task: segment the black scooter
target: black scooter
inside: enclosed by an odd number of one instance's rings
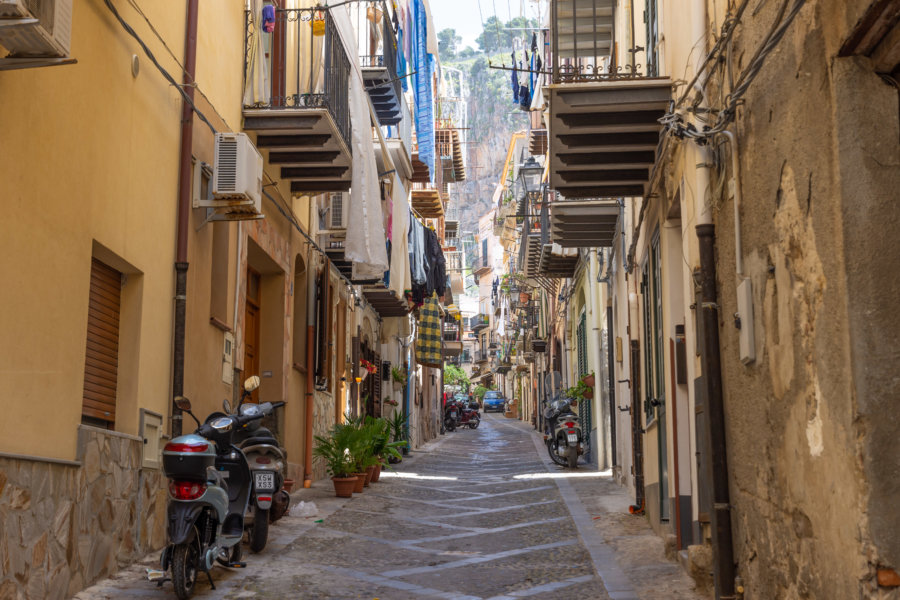
[[[578,456],[583,454],[582,439],[582,433],[577,415],[571,407],[577,402],[573,399],[562,397],[554,401],[544,408],[543,415],[546,421],[544,438],[551,460],[558,465],[576,468]]]

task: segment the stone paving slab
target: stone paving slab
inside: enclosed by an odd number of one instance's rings
[[[643,518],[627,515],[628,498],[611,479],[581,467],[574,473],[550,463],[539,437],[526,424],[492,415],[485,418],[479,430],[450,433],[404,459],[395,472],[384,472],[382,480],[351,499],[335,500],[329,480],[295,494],[295,500],[315,501],[320,513],[313,518],[286,517],[270,528],[270,544],[261,555],[245,555],[249,568],[242,570],[214,568],[215,591],[201,578],[196,597],[223,599],[322,598],[500,600],[535,597],[559,599],[640,600],[701,600],[689,578],[675,564],[665,559],[662,543]],[[170,583],[159,589],[142,579],[143,568],[156,565],[158,553],[76,596],[78,600],[117,598],[174,598]]]

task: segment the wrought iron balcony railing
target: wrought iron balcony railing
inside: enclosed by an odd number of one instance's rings
[[[262,31],[258,15],[245,10],[244,108],[283,110],[300,110],[312,108],[325,108],[330,113],[345,144],[351,149],[350,134],[349,94],[350,61],[329,11],[312,9],[275,9],[275,30],[271,33]],[[248,76],[254,80],[248,82]]]

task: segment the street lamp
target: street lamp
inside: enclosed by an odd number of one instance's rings
[[[519,167],[519,177],[526,193],[533,197],[541,192],[541,181],[543,177],[544,167],[536,160],[534,156],[529,156]]]

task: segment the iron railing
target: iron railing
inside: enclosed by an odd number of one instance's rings
[[[271,47],[268,60],[270,91],[268,102],[258,102],[246,107],[257,109],[293,109],[326,108],[331,115],[346,146],[351,153],[349,99],[349,79],[351,72],[351,63],[329,11],[310,9],[275,9],[275,30],[271,34],[257,32],[259,16],[245,10],[244,88],[247,84],[246,77],[255,35],[268,36]],[[321,70],[311,63],[305,65],[303,60],[312,60],[319,53],[323,62]]]
[[[364,23],[368,23],[368,10],[374,10],[378,4],[382,13],[381,23],[375,26],[375,35],[365,36],[366,28],[360,24],[359,28],[361,40],[360,48],[368,48],[368,53],[360,55],[360,66],[364,68],[385,68],[390,81],[382,85],[391,85],[394,89],[397,98],[402,100],[402,94],[401,83],[396,71],[397,61],[397,39],[384,2],[376,3],[358,3],[358,11],[366,10],[367,16]]]

